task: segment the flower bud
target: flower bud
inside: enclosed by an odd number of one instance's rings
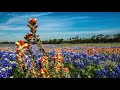
[[[37,21],[37,19],[35,18],[30,18],[29,21],[32,25],[35,25]]]

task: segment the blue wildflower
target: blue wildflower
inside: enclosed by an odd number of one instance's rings
[[[114,71],[110,71],[109,76],[111,78],[115,78],[115,72]]]

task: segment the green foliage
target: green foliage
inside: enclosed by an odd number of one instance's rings
[[[72,64],[67,63],[69,62],[65,62],[63,63],[65,67],[69,67],[70,73],[71,78],[77,78],[80,73],[80,69],[79,69]]]
[[[13,68],[13,77],[16,78],[25,78],[25,72],[21,71],[21,70],[18,65],[16,68]]]
[[[71,68],[70,69],[70,74],[71,78],[77,78],[79,74],[81,77],[82,78],[96,78],[97,76],[96,71],[103,68],[101,67],[103,66],[97,65],[93,65],[92,62],[90,66],[83,67],[85,68],[80,68],[80,69],[73,65],[74,64],[70,64],[66,62],[65,61],[64,66]]]

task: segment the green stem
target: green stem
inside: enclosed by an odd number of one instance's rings
[[[41,38],[37,38],[36,35],[36,33],[33,33],[35,41],[37,42],[34,42],[38,44],[36,45],[38,46],[40,51],[42,50],[44,54],[44,55],[48,56],[48,55],[44,48],[40,39]]]

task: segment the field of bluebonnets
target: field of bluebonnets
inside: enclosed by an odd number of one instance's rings
[[[94,45],[92,46],[72,45],[48,45],[44,45],[40,42],[40,38],[36,35],[36,30],[37,26],[35,25],[37,21],[36,19],[30,18],[28,26],[30,27],[31,31],[32,34],[27,33],[25,37],[26,41],[21,40],[16,42],[16,47],[0,47],[0,78],[119,78],[120,76],[120,47],[118,46],[98,46]],[[36,45],[33,45],[29,42],[33,39],[36,43]]]

